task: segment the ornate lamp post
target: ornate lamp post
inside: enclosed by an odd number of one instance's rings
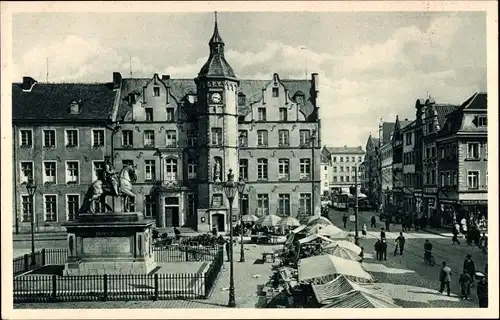
[[[244,231],[243,224],[242,203],[242,199],[245,186],[245,184],[244,180],[240,177],[237,185],[240,203],[240,230],[241,228],[240,237],[240,262],[245,262],[244,250],[243,237],[243,229]]]
[[[234,174],[232,173],[232,169],[229,169],[229,172],[227,180],[223,185],[224,191],[229,202],[229,206],[230,238],[229,254],[230,266],[230,277],[229,298],[228,307],[235,307],[236,305],[235,301],[234,286],[234,274],[233,251],[233,237],[232,210],[232,206],[235,194],[238,188],[238,184],[234,180]]]
[[[32,266],[36,265],[35,256],[34,232],[34,221],[35,217],[34,212],[34,195],[36,191],[37,186],[34,184],[33,179],[29,179],[27,184],[26,187],[28,193],[30,197],[30,202],[32,206],[31,211],[30,223],[31,225],[31,266]]]

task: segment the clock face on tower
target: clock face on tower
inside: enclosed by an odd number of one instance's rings
[[[222,97],[220,93],[213,93],[211,96],[211,101],[214,103],[220,103],[222,99]]]

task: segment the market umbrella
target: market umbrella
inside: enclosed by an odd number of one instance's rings
[[[333,225],[331,221],[325,217],[321,216],[313,216],[309,218],[307,224],[309,226],[318,225],[316,224],[329,225]]]
[[[335,275],[335,276],[340,275],[348,276],[360,279],[369,280],[373,280],[370,274],[364,270],[358,262],[342,258],[328,254],[321,255],[300,259],[298,263],[298,281],[302,281],[313,280],[317,278],[325,277]]]
[[[344,248],[353,252],[358,255],[361,251],[361,248],[355,244],[351,242],[344,240],[336,240],[328,247],[336,247],[338,246]]]
[[[333,246],[333,244],[326,246],[322,248],[322,252],[326,254],[329,254],[342,258],[355,261],[358,261],[359,257],[359,254],[349,249],[342,247],[338,245]]]
[[[297,227],[301,225],[299,221],[295,218],[291,216],[286,216],[279,221],[278,226],[288,227],[287,226],[293,227]]]
[[[272,215],[268,215],[260,217],[255,223],[258,225],[265,226],[277,226],[279,222],[281,219],[281,217],[274,215],[270,214]]]
[[[254,222],[258,220],[258,217],[252,214],[247,214],[242,216],[242,221],[245,222]]]
[[[308,228],[304,225],[302,225],[292,230],[291,232],[295,234],[302,232],[307,232],[306,228]]]
[[[319,224],[308,227],[308,234],[317,234],[329,237],[335,239],[344,239],[348,238],[349,234],[345,231],[333,225],[324,225]]]

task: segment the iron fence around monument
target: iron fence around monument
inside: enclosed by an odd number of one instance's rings
[[[212,248],[206,248],[196,257],[210,262],[205,272],[178,274],[161,274],[157,273],[146,275],[100,275],[68,276],[40,274],[36,270],[32,273],[28,273],[14,278],[13,285],[13,298],[15,303],[28,302],[86,301],[133,300],[206,299],[210,294],[220,273],[223,262],[223,250],[220,246]],[[67,254],[66,249],[47,249],[39,251],[39,267],[64,264]],[[172,262],[186,261],[171,255],[165,254],[161,257]],[[19,270],[24,270],[24,256],[22,256],[22,267],[19,258],[14,259],[14,265]],[[186,259],[186,253],[191,254],[193,248],[189,248],[181,255]],[[161,250],[157,252],[171,252],[168,250]],[[200,252],[200,247],[196,247],[196,252]]]
[[[31,254],[26,254],[17,257],[13,259],[13,275],[16,276],[35,269],[39,268],[45,264],[45,249],[34,252],[34,264],[32,263],[32,259]]]

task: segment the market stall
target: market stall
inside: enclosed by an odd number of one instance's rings
[[[373,282],[372,276],[362,268],[358,262],[342,258],[328,254],[301,259],[298,262],[298,281],[303,281],[311,283],[325,283],[335,278],[340,275],[343,275],[356,282]]]

